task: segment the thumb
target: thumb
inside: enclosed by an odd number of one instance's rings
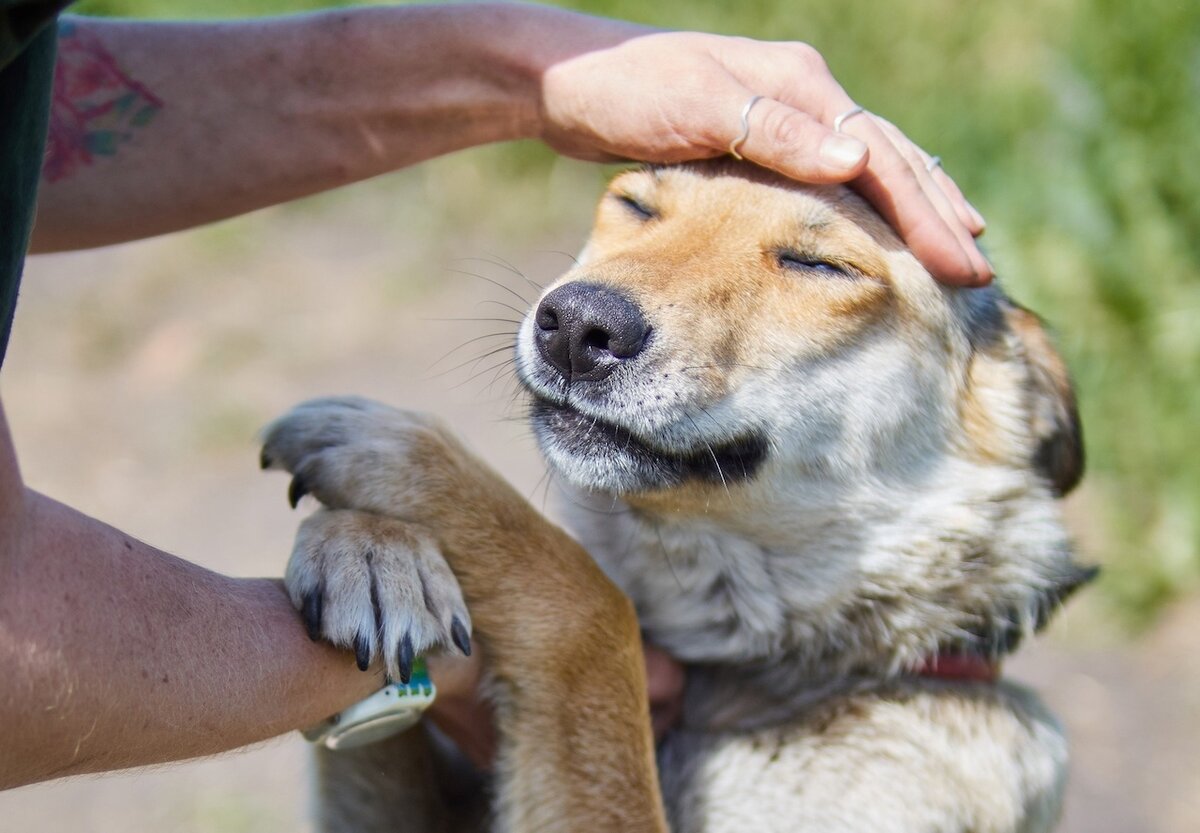
[[[854,178],[865,169],[869,153],[867,145],[857,138],[836,132],[807,114],[779,101],[764,97],[754,103],[747,116],[748,134],[736,149],[744,158],[796,180],[817,184],[844,182]]]

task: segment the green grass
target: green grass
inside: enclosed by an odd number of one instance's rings
[[[856,100],[894,120],[922,145],[939,156],[992,225],[985,241],[1008,289],[1054,323],[1079,385],[1090,461],[1083,497],[1090,557],[1109,565],[1101,587],[1127,622],[1145,621],[1174,596],[1200,586],[1200,198],[1200,4],[1193,0],[1053,0],[1010,3],[963,3],[958,0],[911,0],[905,3],[750,0],[734,3],[687,0],[584,0],[563,6],[675,28],[697,28],[766,38],[807,40],[819,48]],[[88,0],[76,8],[90,12],[183,17],[282,12],[329,5],[313,0]],[[549,155],[526,147],[494,152],[496,187],[516,175],[533,184],[550,178]]]

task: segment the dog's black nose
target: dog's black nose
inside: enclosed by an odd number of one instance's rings
[[[535,317],[535,334],[537,346],[543,358],[568,381],[594,381],[606,377],[622,362],[633,358],[642,350],[650,330],[637,304],[616,289],[599,284],[575,281],[565,284],[550,292],[538,306]]]

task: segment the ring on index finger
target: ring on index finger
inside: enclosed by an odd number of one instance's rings
[[[728,153],[738,160],[743,160],[744,157],[739,153],[738,149],[746,140],[750,134],[749,116],[752,109],[757,102],[764,97],[761,95],[755,95],[750,98],[741,111],[741,119],[742,131],[740,135],[731,142],[728,148]]]

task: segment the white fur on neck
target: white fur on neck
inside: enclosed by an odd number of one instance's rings
[[[738,664],[788,656],[827,673],[866,672],[892,673],[916,663],[990,621],[1015,620],[1022,630],[1031,629],[1042,592],[1060,582],[1070,569],[1069,547],[1056,504],[1040,481],[1028,473],[946,457],[921,483],[873,481],[850,488],[810,479],[791,480],[786,493],[772,492],[770,475],[713,498],[706,514],[666,517],[599,495],[573,494],[579,504],[568,524],[611,577],[632,597],[649,639],[685,661]]]

